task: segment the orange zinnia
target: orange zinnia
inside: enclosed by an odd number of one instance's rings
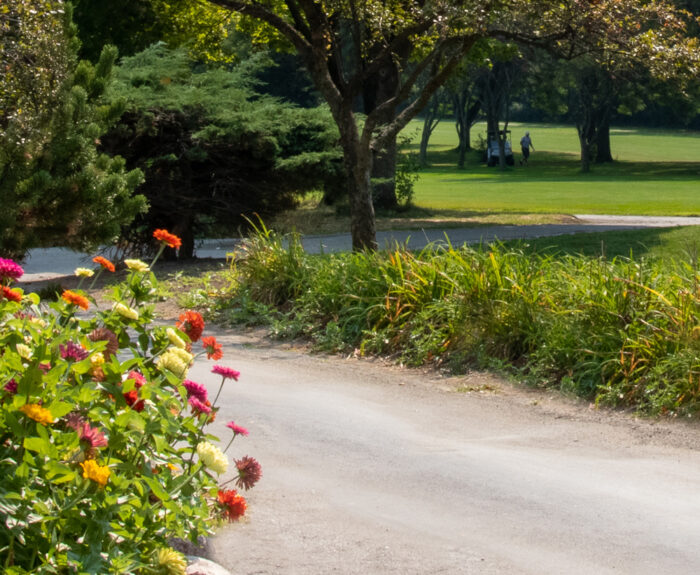
[[[80,307],[85,310],[87,310],[89,306],[89,300],[85,297],[77,293],[73,292],[69,290],[65,290],[62,295],[62,298],[68,303],[76,305]]]
[[[113,263],[105,258],[101,256],[97,256],[93,258],[93,262],[94,262],[100,265],[104,268],[111,272],[115,272],[115,267]]]
[[[247,507],[247,504],[245,498],[238,494],[236,490],[224,490],[218,490],[217,498],[225,518],[232,522],[237,520],[244,515]]]
[[[15,302],[21,302],[22,294],[6,286],[1,286],[2,291],[1,292],[4,297],[8,300]]]
[[[204,321],[201,315],[197,312],[189,310],[179,316],[179,320],[176,324],[176,327],[183,332],[189,337],[190,341],[195,342],[199,340],[205,327]]]
[[[201,338],[202,343],[207,355],[208,359],[218,360],[223,358],[222,345],[217,342],[215,337],[211,336]]]
[[[162,229],[158,229],[153,232],[153,237],[162,242],[166,243],[169,247],[178,249],[181,245],[181,239],[177,236],[168,232],[167,230]]]

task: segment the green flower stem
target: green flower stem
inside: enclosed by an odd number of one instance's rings
[[[94,276],[92,281],[88,289],[90,289],[90,290],[94,287],[97,280],[105,269],[101,266],[97,272]]]
[[[165,242],[161,242],[159,250],[151,263],[149,267],[152,269],[155,264],[163,252],[166,246]]]
[[[221,383],[214,400],[212,403],[212,409],[214,408],[222,390],[225,382],[226,377],[222,377],[222,379]]]

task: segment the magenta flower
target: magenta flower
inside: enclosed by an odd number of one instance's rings
[[[10,279],[15,280],[19,279],[24,273],[22,267],[12,260],[3,258],[0,258],[0,280]]]
[[[207,389],[202,385],[198,383],[194,382],[190,380],[184,380],[183,385],[186,389],[188,398],[194,398],[198,399],[201,403],[206,403],[208,399]]]
[[[239,435],[248,436],[249,433],[247,429],[238,425],[235,422],[231,421],[226,424],[226,428],[227,427],[233,431],[234,435],[234,436]]]
[[[201,401],[196,397],[193,396],[189,398],[188,402],[191,408],[193,413],[198,414],[204,413],[205,414],[210,414],[212,410],[207,404]]]
[[[59,348],[62,359],[66,360],[81,361],[88,357],[89,352],[80,345],[70,341],[65,345],[59,343]]]
[[[211,372],[220,375],[225,379],[233,379],[237,381],[241,373],[231,368],[219,365],[214,365]]]
[[[13,378],[8,381],[3,387],[4,391],[12,395],[16,394],[18,386],[17,382]]]
[[[49,371],[51,370],[51,364],[48,362],[42,362],[38,364],[38,368],[45,374]]]
[[[136,385],[134,387],[139,388],[146,384],[147,382],[144,376],[139,372],[133,370],[128,372],[127,379],[131,379],[135,381]]]

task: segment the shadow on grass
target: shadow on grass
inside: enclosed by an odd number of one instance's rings
[[[429,157],[429,166],[421,169],[419,174],[450,175],[454,176],[454,180],[450,179],[444,181],[460,181],[466,177],[473,181],[506,178],[510,180],[531,182],[560,180],[601,181],[617,180],[628,181],[643,179],[649,181],[656,181],[695,178],[700,177],[700,162],[632,162],[618,161],[602,164],[592,163],[590,171],[586,173],[581,170],[581,164],[576,154],[548,152],[532,153],[528,167],[523,167],[518,164],[520,153],[515,154],[516,164],[502,170],[498,167],[488,167],[482,160],[480,152],[470,152],[464,169],[457,168],[457,155],[455,150],[445,150],[431,153]]]
[[[700,226],[688,226],[672,228],[650,228],[646,229],[591,233],[583,233],[509,242],[503,242],[506,246],[523,250],[527,254],[549,255],[554,257],[580,255],[591,257],[604,257],[610,259],[618,257],[632,258],[638,261],[641,257],[672,259],[689,262],[696,269],[700,252]]]

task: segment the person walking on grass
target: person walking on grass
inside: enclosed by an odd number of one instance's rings
[[[520,165],[528,165],[528,161],[530,153],[530,147],[534,152],[535,150],[530,137],[529,131],[527,131],[520,141],[521,149],[523,157],[520,161]]]

